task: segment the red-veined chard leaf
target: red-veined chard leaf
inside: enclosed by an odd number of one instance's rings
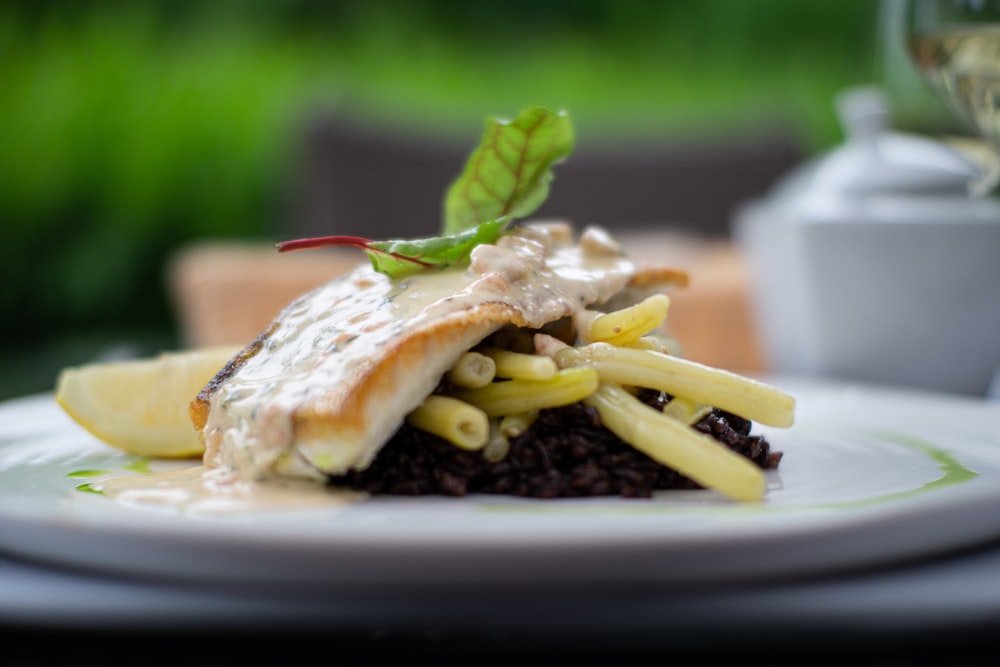
[[[524,110],[512,121],[489,119],[480,145],[471,155],[463,171],[446,192],[441,236],[420,239],[379,241],[355,236],[329,236],[286,241],[278,244],[279,252],[325,246],[355,246],[365,251],[374,269],[393,278],[401,278],[431,268],[443,268],[465,261],[475,246],[496,241],[514,219],[529,215],[537,209],[547,196],[552,178],[551,167],[569,155],[573,147],[574,137],[568,114],[537,107]]]
[[[551,166],[569,156],[573,148],[574,136],[568,115],[563,111],[555,112],[539,107],[525,109],[513,120],[488,119],[481,143],[471,155],[462,173],[450,187],[444,201],[443,234],[453,234],[498,218],[522,218],[534,212],[547,197],[552,176]]]

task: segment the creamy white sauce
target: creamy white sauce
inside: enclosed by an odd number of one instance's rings
[[[378,360],[393,353],[393,344],[449,317],[470,313],[483,304],[498,302],[512,306],[532,328],[573,314],[589,304],[604,302],[623,288],[636,269],[613,239],[600,229],[585,229],[577,246],[571,245],[571,230],[564,224],[530,226],[515,235],[504,236],[494,245],[477,245],[466,268],[424,272],[401,280],[390,279],[367,265],[300,298],[279,315],[262,348],[214,393],[205,430],[206,466],[235,470],[245,480],[277,475],[309,478],[365,467],[401,422],[433,389],[458,357],[498,326],[485,333],[471,327],[469,335],[429,349],[426,357],[394,374],[394,386],[382,387],[364,411],[361,430],[350,427],[348,416],[336,411]]]
[[[328,487],[303,480],[280,478],[253,480],[242,479],[231,469],[195,466],[188,468],[163,472],[110,478],[94,484],[94,488],[122,505],[188,514],[226,514],[255,513],[271,511],[341,507],[368,497],[365,493]]]

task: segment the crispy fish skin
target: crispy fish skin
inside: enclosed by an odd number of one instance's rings
[[[684,272],[642,272],[626,259],[617,243],[599,228],[588,228],[574,247],[566,225],[536,225],[474,250],[468,269],[423,274],[395,282],[366,266],[293,301],[264,331],[209,382],[190,405],[190,414],[206,446],[205,465],[233,467],[250,478],[277,475],[320,477],[366,467],[410,411],[435,389],[441,377],[464,352],[504,325],[536,328],[569,315],[584,307],[606,301],[631,283],[645,290],[653,284],[684,284]]]
[[[195,399],[190,402],[188,411],[192,422],[196,430],[201,433],[205,427],[209,414],[211,398],[222,384],[231,378],[247,360],[257,354],[274,328],[276,323],[272,322],[266,329],[232,358],[199,392]]]

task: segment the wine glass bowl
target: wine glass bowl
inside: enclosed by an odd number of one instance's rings
[[[917,71],[949,109],[969,126],[972,131],[983,140],[992,153],[990,162],[995,162],[1000,154],[1000,0],[908,0],[904,24],[907,50]],[[993,169],[985,172],[979,181],[971,184],[970,191],[977,195],[994,191],[1000,181],[1000,171]]]

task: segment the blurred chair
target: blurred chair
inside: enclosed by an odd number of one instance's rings
[[[565,219],[579,226],[596,222],[613,231],[637,262],[670,264],[689,271],[691,285],[673,296],[667,327],[690,359],[738,371],[759,371],[765,367],[751,321],[743,259],[728,239],[730,210],[745,200],[762,194],[775,179],[803,157],[792,140],[777,134],[716,143],[611,151],[579,145],[570,159],[557,167],[549,199],[533,218]],[[297,194],[285,237],[349,234],[384,239],[437,234],[444,193],[464,164],[472,145],[358,128],[331,118],[323,118],[305,127]],[[248,343],[289,300],[366,260],[358,250],[340,248],[278,256],[271,244],[248,245],[199,243],[178,252],[168,272],[185,343],[192,345]]]
[[[570,158],[555,168],[555,179],[549,197],[535,217],[566,219],[578,225],[597,223],[612,229],[670,226],[703,237],[728,237],[731,210],[742,201],[762,194],[775,180],[803,158],[804,152],[793,138],[778,131],[736,139],[618,148],[589,145],[581,139]],[[375,131],[328,115],[312,120],[305,129],[299,186],[291,230],[296,235],[356,234],[380,239],[432,235],[438,231],[444,192],[460,171],[479,136],[460,144],[454,140],[428,139],[395,130]]]

